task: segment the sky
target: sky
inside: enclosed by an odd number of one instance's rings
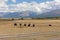
[[[39,3],[49,1],[53,1],[51,0],[8,0],[8,2],[6,3],[11,4],[17,3],[16,4],[24,2],[34,2],[34,1]]]
[[[10,13],[17,12],[30,11],[37,12],[36,14],[39,14],[47,12],[58,9],[60,9],[60,0],[0,0],[0,12],[4,12],[5,13],[0,13],[0,16],[7,14],[6,12],[12,12]]]

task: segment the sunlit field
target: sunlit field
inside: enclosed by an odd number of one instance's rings
[[[1,19],[0,24],[0,40],[60,40],[60,20],[20,20],[8,21],[9,20],[5,21],[7,20],[3,21],[5,20],[2,21]],[[16,25],[13,24],[17,23],[16,24]],[[26,26],[23,25],[26,24]],[[27,25],[30,24],[30,26]],[[33,26],[34,23],[34,28]],[[20,26],[20,24],[21,24],[21,25]]]

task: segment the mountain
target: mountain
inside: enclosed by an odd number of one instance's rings
[[[37,12],[27,11],[20,12],[16,12],[10,13],[12,12],[6,12],[8,13],[1,17],[2,18],[23,18],[21,17],[26,18],[38,18],[51,17],[56,17],[60,16],[60,8],[59,10],[55,10],[48,12],[37,15]]]
[[[37,16],[35,13],[37,12],[28,11],[24,11],[22,12],[16,12],[10,13],[12,12],[6,12],[8,13],[0,18],[31,18]]]
[[[37,17],[41,17],[39,18],[43,17],[41,18],[48,17],[56,17],[60,16],[60,9],[58,10],[54,10],[49,12],[43,13],[37,16]]]

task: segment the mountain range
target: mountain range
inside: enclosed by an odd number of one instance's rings
[[[39,14],[40,15],[36,15],[38,14],[37,12],[27,11],[20,12],[16,12],[10,13],[12,12],[7,12],[4,16],[0,16],[0,18],[23,18],[21,17],[26,18],[36,18],[34,17],[38,18],[51,17],[56,17],[60,16],[60,9],[56,10],[55,10],[48,12]]]

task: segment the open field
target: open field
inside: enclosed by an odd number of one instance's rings
[[[60,40],[60,20],[15,20],[13,21],[0,21],[0,40]],[[24,24],[28,24],[26,25],[31,24],[31,26],[30,27],[26,26],[23,25]],[[17,26],[14,26],[14,23],[17,23]],[[32,27],[32,24],[35,24],[35,27]],[[22,24],[21,28],[19,25],[19,24]],[[49,26],[50,23],[52,26]]]

